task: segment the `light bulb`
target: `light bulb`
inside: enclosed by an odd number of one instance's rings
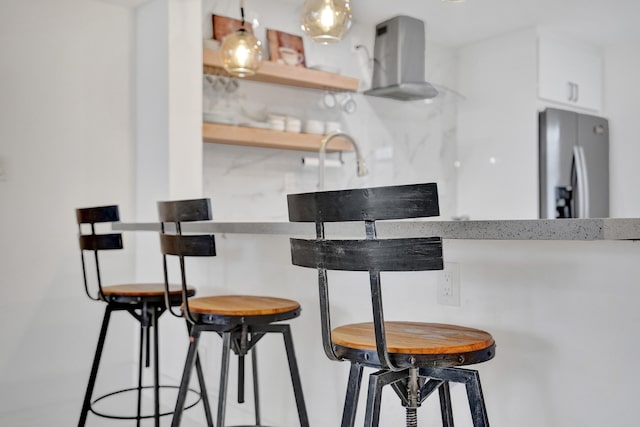
[[[303,6],[301,18],[301,27],[304,32],[311,37],[314,41],[326,44],[340,41],[350,27],[352,16],[349,0],[307,0]]]
[[[329,5],[325,5],[321,11],[320,16],[320,25],[326,32],[330,31],[335,24],[334,12]]]
[[[254,74],[261,64],[262,58],[262,51],[261,42],[252,34],[243,29],[239,29],[226,37],[223,41],[221,48],[223,64],[224,68],[229,74],[240,77],[250,76]]]

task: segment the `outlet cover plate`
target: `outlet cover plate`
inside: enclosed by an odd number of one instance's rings
[[[437,302],[442,305],[459,306],[461,305],[460,300],[460,267],[459,263],[454,263],[445,263],[444,268],[440,273],[440,276],[438,282],[438,287]]]

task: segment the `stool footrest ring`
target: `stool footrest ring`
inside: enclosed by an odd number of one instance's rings
[[[145,419],[155,418],[155,414],[143,415],[137,416],[139,415],[117,415],[105,413],[94,409],[93,405],[105,399],[121,394],[134,391],[138,392],[138,387],[130,387],[105,394],[92,401],[89,410],[96,415],[105,418],[122,420]],[[185,406],[185,410],[194,407],[202,400],[201,393],[195,389],[189,388],[188,391],[197,395],[198,397],[196,401]],[[160,385],[159,389],[179,389],[179,386],[167,385]],[[161,417],[173,414],[173,410],[165,412],[162,412],[158,415]],[[144,386],[140,389],[151,389],[155,387],[151,385],[152,386]]]

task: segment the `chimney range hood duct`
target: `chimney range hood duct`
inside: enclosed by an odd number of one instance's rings
[[[372,84],[372,88],[364,92],[366,95],[392,98],[406,101],[411,100],[429,99],[437,96],[438,92],[431,84],[425,81],[425,26],[423,21],[407,16],[397,16],[377,25],[374,49],[374,60]]]

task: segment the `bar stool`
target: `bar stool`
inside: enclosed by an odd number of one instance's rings
[[[116,250],[123,249],[122,235],[118,233],[106,234],[96,234],[96,223],[119,222],[119,206],[106,206],[76,209],[85,292],[91,300],[106,302],[105,312],[78,425],[85,426],[89,411],[101,417],[124,420],[136,419],[138,427],[142,419],[154,418],[156,427],[160,426],[160,418],[173,412],[160,412],[160,388],[177,388],[177,386],[159,385],[158,319],[169,306],[180,305],[182,288],[173,286],[169,289],[165,303],[165,283],[152,283],[103,285],[99,261],[99,252],[107,250]],[[92,400],[92,396],[97,377],[98,370],[111,316],[113,311],[126,311],[140,323],[140,341],[138,365],[138,382],[137,386],[112,392]],[[97,402],[114,395],[137,390],[137,415],[113,415],[96,410],[93,406]],[[211,426],[212,418],[207,398],[205,385],[199,360],[196,354],[196,363],[201,392],[190,390],[199,394],[198,399],[188,407],[191,407],[203,400],[205,415]],[[154,388],[154,412],[150,415],[142,415],[142,389]],[[85,251],[92,251],[97,281],[97,293],[92,293],[89,283]],[[143,359],[145,368],[150,368],[151,329],[153,332],[153,370],[154,382],[153,386],[143,386]],[[83,224],[90,224],[90,233],[84,233]],[[189,296],[196,293],[191,287],[186,290]]]
[[[228,376],[229,359],[231,350],[238,356],[238,403],[244,403],[244,357],[251,352],[252,359],[254,400],[256,426],[260,426],[260,415],[256,347],[259,340],[269,333],[278,333],[283,335],[300,425],[305,427],[309,425],[290,328],[289,324],[277,324],[273,323],[299,317],[301,309],[299,303],[293,300],[264,296],[242,295],[222,295],[190,298],[186,285],[185,257],[208,257],[216,255],[214,235],[201,235],[183,234],[183,222],[211,220],[210,199],[189,200],[158,202],[158,208],[161,225],[161,233],[160,237],[165,269],[165,282],[169,282],[167,256],[176,256],[179,260],[182,283],[182,312],[171,314],[186,318],[191,325],[190,344],[183,372],[180,389],[172,423],[173,427],[179,427],[194,360],[202,331],[214,332],[222,337],[223,343],[219,390],[218,408],[216,426],[224,427]]]
[[[491,335],[484,331],[461,326],[433,323],[388,321],[384,320],[380,272],[443,270],[442,240],[438,237],[379,239],[376,233],[376,221],[383,220],[439,216],[437,185],[423,184],[298,194],[288,195],[289,220],[293,222],[315,222],[317,235],[315,240],[291,239],[292,264],[317,269],[320,289],[321,326],[324,351],[329,358],[336,361],[349,360],[351,365],[341,427],[354,426],[363,366],[379,370],[370,375],[365,421],[367,427],[378,426],[383,385],[391,385],[407,411],[406,426],[417,426],[417,407],[437,389],[439,393],[443,427],[453,426],[449,382],[465,383],[474,427],[488,427],[489,423],[477,371],[461,369],[456,367],[488,361],[494,357],[495,344]],[[343,325],[336,328],[331,327],[327,270],[368,271],[371,294],[373,322]],[[363,221],[366,240],[330,240],[325,238],[325,222]]]

